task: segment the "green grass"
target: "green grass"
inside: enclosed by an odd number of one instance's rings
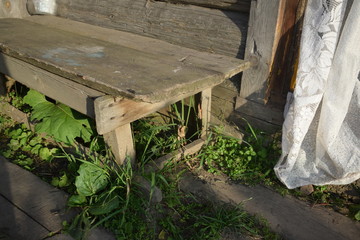
[[[68,202],[69,207],[77,208],[81,211],[72,222],[64,223],[64,230],[77,239],[85,238],[89,230],[98,226],[102,226],[114,233],[118,239],[220,239],[223,232],[230,231],[240,234],[250,235],[267,239],[277,239],[276,235],[270,231],[265,222],[254,217],[242,210],[241,206],[234,206],[216,203],[180,192],[178,183],[183,171],[177,172],[178,166],[174,164],[168,164],[161,172],[145,174],[142,167],[148,162],[166,154],[190,142],[199,135],[198,124],[192,127],[188,125],[196,115],[194,99],[189,99],[190,107],[186,107],[184,103],[174,104],[169,111],[169,115],[161,118],[151,117],[138,121],[133,124],[139,162],[134,170],[130,164],[119,166],[114,164],[111,153],[105,148],[100,138],[93,137],[91,143],[87,145],[90,149],[90,154],[85,154],[79,150],[72,154],[64,152],[59,155],[59,148],[50,145],[37,135],[28,130],[22,125],[13,124],[7,117],[0,117],[0,133],[3,143],[0,150],[0,154],[5,155],[13,161],[27,169],[38,173],[39,165],[55,165],[55,171],[50,173],[50,178],[46,178],[51,184],[68,192],[71,196]],[[134,180],[134,176],[144,176],[151,184],[152,188],[158,187],[163,192],[163,200],[157,203],[151,202],[152,190],[149,195],[143,193],[140,186]],[[212,145],[220,148],[226,152],[238,146],[234,142],[226,143],[228,140],[215,133]],[[20,96],[13,94],[16,104],[24,106]],[[25,154],[24,160],[19,153]],[[213,148],[209,153],[217,149]]]

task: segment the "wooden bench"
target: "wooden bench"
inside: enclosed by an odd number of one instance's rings
[[[206,132],[210,116],[211,92],[213,87],[251,66],[250,62],[222,55],[196,50],[166,42],[161,40],[123,31],[111,29],[77,21],[56,16],[33,16],[22,18],[4,18],[0,20],[0,72],[70,107],[95,119],[98,133],[103,134],[107,143],[111,148],[117,160],[121,164],[128,157],[135,160],[135,154],[130,123],[160,109],[194,94],[201,93],[201,101],[203,136]],[[85,1],[65,1],[58,1],[59,12],[77,15],[82,3],[86,12],[89,3]],[[146,9],[148,0],[133,1],[134,9],[141,6]],[[111,5],[101,6],[98,11],[111,9]],[[131,7],[130,1],[119,1],[119,5],[127,3],[126,7]],[[96,17],[97,12],[91,12],[94,21],[101,21]],[[161,29],[161,25],[153,23],[152,27]],[[121,24],[137,24],[130,20]],[[113,0],[105,4],[116,4]],[[73,8],[74,12],[63,10]],[[95,1],[99,4],[105,1]],[[110,20],[115,17],[109,15]]]

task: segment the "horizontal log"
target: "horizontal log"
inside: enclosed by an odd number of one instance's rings
[[[162,40],[182,46],[188,47],[194,49],[243,58],[248,21],[248,14],[229,11],[224,11],[189,5],[184,5],[170,4],[163,2],[143,0],[111,0],[105,1],[95,0],[90,3],[86,0],[57,0],[57,16],[112,29],[125,31]]]
[[[228,10],[249,13],[250,9],[251,0],[156,0],[159,1],[174,3],[187,4],[200,6],[218,9]]]

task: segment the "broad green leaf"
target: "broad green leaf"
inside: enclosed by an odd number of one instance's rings
[[[38,92],[31,89],[24,98],[24,102],[30,105],[33,109],[31,118],[41,121],[36,125],[35,130],[38,132],[43,132],[53,137],[57,140],[71,145],[76,137],[81,137],[85,142],[89,142],[93,132],[90,125],[90,120],[83,115],[75,111],[63,104],[59,103],[55,104],[46,100],[45,96]]]
[[[77,188],[77,192],[81,195],[87,196],[91,196],[95,194],[106,187],[108,183],[108,179],[105,171],[101,168],[95,165],[87,163],[82,163],[79,168],[78,172],[80,176],[77,176],[75,181],[75,185]]]
[[[86,197],[82,195],[72,195],[68,200],[68,206],[73,207],[77,207],[82,205],[86,203],[87,201]]]

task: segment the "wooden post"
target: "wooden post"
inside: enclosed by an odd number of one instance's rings
[[[120,165],[124,164],[127,160],[131,160],[132,166],[133,164],[134,166],[136,154],[135,156],[135,150],[134,146],[132,133],[131,126],[130,124],[126,124],[122,126],[121,126],[110,132],[103,134],[105,142],[110,148],[114,155],[115,159],[116,162]]]
[[[199,118],[202,120],[202,125],[201,136],[202,138],[206,137],[208,133],[210,120],[211,112],[211,101],[212,89],[210,88],[207,89],[201,92],[201,101]]]
[[[122,124],[118,125],[112,125],[110,124],[113,119],[117,121],[114,117],[106,116],[115,110],[111,111],[113,109],[113,105],[116,104],[117,100],[116,98],[108,96],[104,96],[95,99],[94,104],[94,109],[96,122],[98,133],[103,135],[106,144],[110,148],[114,155],[116,162],[120,165],[124,164],[127,159],[128,159],[132,162],[132,166],[135,162],[135,151],[131,127],[130,122],[126,122]],[[123,111],[120,105],[116,110]],[[101,126],[111,125],[110,128],[101,127]]]
[[[283,121],[283,108],[288,90],[296,57],[295,57],[298,47],[296,43],[300,35],[298,34],[301,29],[302,16],[303,16],[306,0],[293,0],[289,1],[283,0],[252,0],[251,7],[245,54],[245,59],[256,58],[258,65],[244,72],[242,77],[240,94],[236,101],[234,117],[231,119],[235,122],[235,114],[241,118],[245,117],[253,123],[257,122],[254,126],[262,129],[271,128],[278,129],[281,125]]]

